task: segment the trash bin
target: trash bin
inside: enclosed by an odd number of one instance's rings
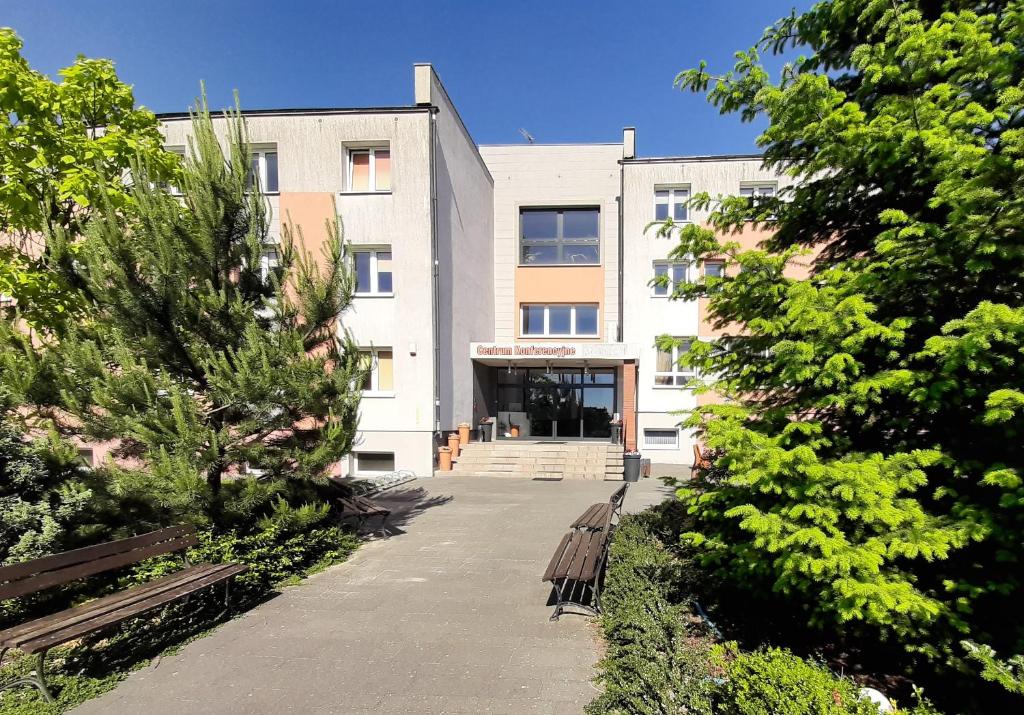
[[[611,427],[610,444],[621,444],[622,425],[612,423]]]
[[[642,458],[640,452],[628,452],[624,454],[624,464],[623,479],[627,482],[637,482],[640,478]]]
[[[483,423],[478,426],[478,442],[489,442],[491,437],[491,423]]]

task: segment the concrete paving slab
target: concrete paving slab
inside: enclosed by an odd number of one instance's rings
[[[408,484],[383,497],[395,510],[393,535],[367,543],[347,562],[312,577],[151,666],[133,673],[114,690],[74,710],[81,715],[142,712],[148,715],[302,713],[532,713],[555,715],[577,714],[598,693],[591,681],[602,645],[593,619],[572,615],[550,623],[549,585],[539,582],[544,568],[567,525],[592,503],[605,500],[621,483],[594,481],[537,482],[524,478],[440,477]],[[650,478],[631,486],[623,508],[633,512],[665,499],[671,492]]]

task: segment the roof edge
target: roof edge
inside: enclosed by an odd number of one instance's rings
[[[241,109],[242,116],[292,116],[344,114],[403,114],[422,113],[434,111],[434,107],[424,106],[393,106],[389,107],[324,108],[291,108],[269,109]],[[168,112],[164,113],[155,113],[156,118],[161,121],[185,119],[190,119],[191,115],[187,112]]]

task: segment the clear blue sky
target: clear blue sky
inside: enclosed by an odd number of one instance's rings
[[[705,58],[713,69],[731,68],[733,51],[751,46],[765,27],[795,6],[806,9],[811,0],[676,0],[619,2],[562,0],[333,1],[143,0],[72,1],[68,0],[0,0],[0,25],[13,26],[25,42],[25,54],[34,67],[50,75],[80,54],[114,59],[121,78],[135,86],[137,101],[158,112],[185,111],[197,94],[199,81],[205,79],[213,106],[225,106],[236,88],[246,108],[403,105],[412,103],[412,63],[432,62],[478,143],[515,143],[523,141],[517,130],[523,126],[540,142],[595,142],[620,140],[622,126],[636,125],[639,154],[647,156],[755,151],[756,127],[719,115],[701,96],[680,94],[672,85],[675,74]]]

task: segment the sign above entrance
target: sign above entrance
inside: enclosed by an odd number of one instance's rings
[[[486,360],[618,360],[636,359],[640,356],[638,346],[625,343],[589,343],[576,342],[562,343],[556,342],[524,343],[470,343],[470,358]]]

